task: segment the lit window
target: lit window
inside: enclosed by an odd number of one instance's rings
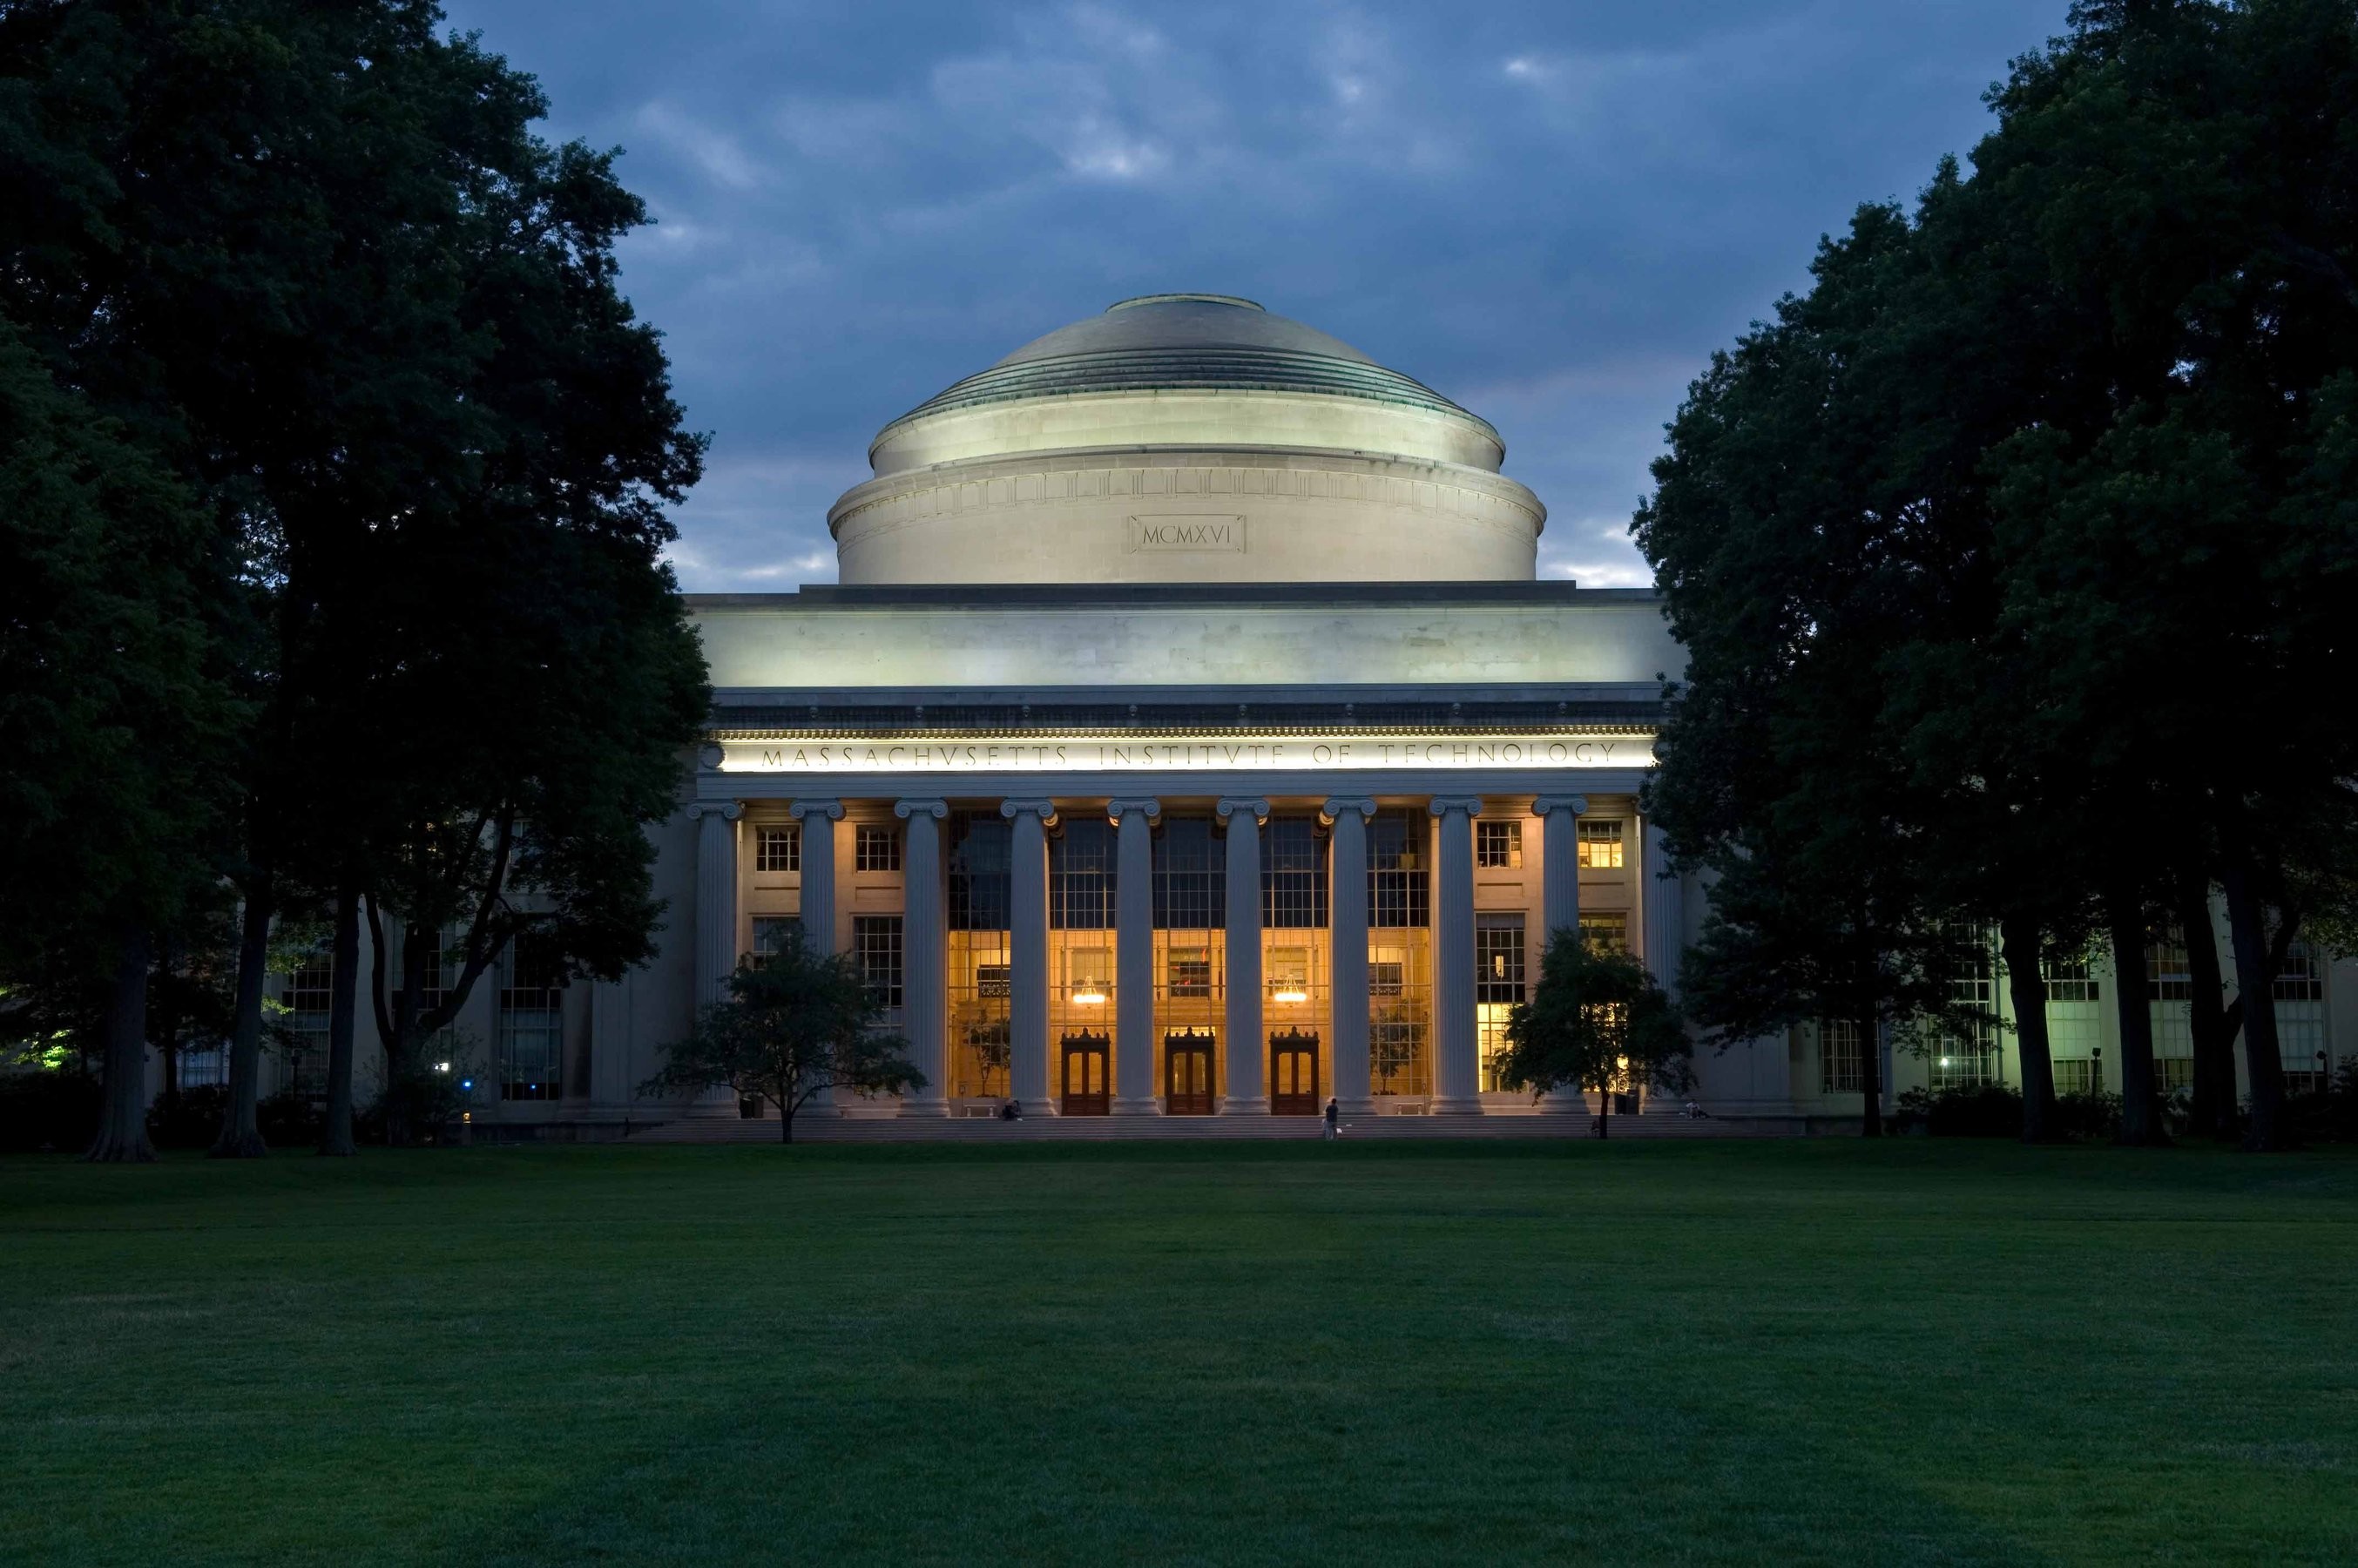
[[[858,916],[854,918],[854,950],[872,1000],[882,1008],[896,1008],[902,1006],[903,973],[903,918],[898,915]]]
[[[1212,966],[1207,949],[1200,948],[1172,949],[1167,961],[1167,994],[1174,998],[1209,998],[1212,994]]]
[[[800,829],[795,825],[767,825],[757,827],[755,866],[756,871],[770,873],[795,873],[799,871]]]
[[[1484,1092],[1504,1092],[1508,1087],[1502,1079],[1500,1060],[1508,1049],[1507,1027],[1512,1009],[1508,1003],[1483,1002],[1477,1006],[1477,1042],[1481,1076],[1481,1087]]]
[[[1859,1033],[1855,1020],[1828,1020],[1820,1028],[1821,1092],[1826,1094],[1858,1093],[1864,1091],[1864,1067]]]
[[[1370,997],[1396,998],[1403,995],[1405,963],[1397,959],[1371,959],[1368,968]]]
[[[1111,953],[1106,948],[1083,948],[1070,951],[1066,956],[1069,1000],[1078,1007],[1103,1007],[1109,1000],[1111,972]]]
[[[901,840],[896,831],[890,826],[875,824],[860,824],[855,826],[855,871],[863,873],[888,873],[900,871],[902,868]]]
[[[2183,1001],[2191,1000],[2191,979],[2188,951],[2181,933],[2173,927],[2147,947],[2147,957],[2149,1000],[2153,1001]]]
[[[1370,926],[1377,929],[1422,928],[1430,925],[1430,874],[1425,854],[1431,818],[1425,810],[1384,808],[1368,822],[1368,840]]]
[[[1309,948],[1298,946],[1271,947],[1267,953],[1267,985],[1271,1001],[1281,1004],[1301,1004],[1309,1001],[1310,968]]]
[[[1479,915],[1476,931],[1476,1000],[1482,1003],[1510,1004],[1525,1000],[1525,918],[1521,913]]]
[[[979,963],[976,968],[976,995],[984,998],[1009,998],[1011,994],[1011,966],[1004,963]]]
[[[1931,1088],[1969,1087],[1996,1080],[1998,1067],[1998,1024],[1994,1015],[1996,1000],[1995,938],[1991,928],[1971,922],[1952,923],[1947,933],[1955,946],[1945,979],[1950,1000],[1979,1016],[1964,1023],[1941,1023],[1927,1033],[1924,1046],[1931,1060]]]
[[[1476,820],[1476,867],[1487,869],[1520,869],[1522,864],[1521,824],[1518,821]]]
[[[1582,937],[1590,947],[1604,952],[1625,953],[1628,951],[1628,914],[1623,911],[1594,911],[1584,909],[1579,912],[1578,924]]]
[[[1577,823],[1577,864],[1584,869],[1620,869],[1624,867],[1624,824],[1620,819],[1583,819]]]

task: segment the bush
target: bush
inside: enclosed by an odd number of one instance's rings
[[[1951,1087],[1938,1091],[1910,1090],[1898,1097],[1898,1128],[1904,1132],[1920,1130],[1935,1137],[2020,1137],[2023,1122],[2022,1097],[2017,1089],[2001,1084]]]
[[[319,1142],[324,1130],[324,1113],[306,1096],[288,1089],[263,1099],[257,1107],[257,1126],[265,1143],[273,1147],[294,1147]]]
[[[218,1136],[231,1098],[228,1088],[219,1086],[204,1086],[159,1096],[147,1111],[147,1124],[150,1140],[159,1149],[209,1149]]]
[[[101,1116],[103,1087],[96,1076],[77,1071],[44,1069],[0,1074],[0,1152],[55,1152],[81,1153],[94,1141]]]
[[[2056,1098],[2056,1129],[2062,1137],[2081,1140],[2108,1141],[2117,1136],[2121,1123],[2124,1101],[2117,1094],[2099,1091],[2060,1095]]]
[[[390,1087],[355,1117],[355,1138],[362,1142],[384,1144],[389,1113],[397,1107],[406,1112],[412,1141],[422,1145],[447,1141],[467,1102],[456,1075],[427,1072],[411,1075]]]

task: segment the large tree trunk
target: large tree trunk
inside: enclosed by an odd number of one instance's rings
[[[2239,1014],[2227,1008],[2211,914],[2208,878],[2198,873],[2185,878],[2177,895],[2177,914],[2188,953],[2190,986],[2190,1029],[2194,1053],[2190,1110],[2192,1129],[2198,1135],[2228,1138],[2237,1134],[2237,1094],[2233,1046]]]
[[[1861,1085],[1863,1098],[1862,1136],[1871,1139],[1880,1138],[1885,1131],[1879,1106],[1884,1088],[1882,1080],[1878,1021],[1870,1015],[1854,1021],[1861,1054]]]
[[[2288,1146],[2290,1140],[2283,1114],[2284,1083],[2273,995],[2275,975],[2263,923],[2264,914],[2248,850],[2237,843],[2227,848],[2223,874],[2241,1010],[2252,1115],[2244,1147],[2255,1151],[2276,1151]]]
[[[2047,1016],[2047,990],[2040,965],[2041,932],[2038,921],[2017,914],[2000,921],[2001,953],[2007,970],[2009,994],[2015,1014],[2020,1060],[2024,1104],[2023,1141],[2032,1143],[2053,1141],[2060,1136],[2056,1121],[2054,1079]]]
[[[97,1134],[85,1158],[96,1162],[152,1162],[156,1156],[146,1130],[147,1097],[146,1093],[146,1000],[151,939],[144,930],[127,930],[122,934],[103,1023],[104,1057],[102,1116]]]
[[[349,1156],[357,1152],[353,1131],[353,1077],[358,976],[359,892],[349,885],[339,890],[335,903],[330,1019],[326,1116],[319,1152],[328,1156]]]
[[[228,1073],[228,1098],[222,1127],[210,1152],[213,1158],[259,1158],[268,1152],[258,1130],[259,1065],[271,918],[272,879],[266,871],[257,874],[245,890]]]
[[[2158,1120],[2147,957],[2147,932],[2140,900],[2132,893],[2116,891],[2106,898],[2106,914],[2115,969],[2115,990],[2120,1046],[2123,1111],[2120,1141],[2130,1145],[2161,1144],[2168,1141]]]

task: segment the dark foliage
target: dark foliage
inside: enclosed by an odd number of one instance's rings
[[[96,1076],[68,1070],[0,1072],[0,1152],[67,1152],[80,1153],[88,1148],[98,1127],[102,1097],[102,1084]]]

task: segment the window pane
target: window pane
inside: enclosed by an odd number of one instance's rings
[[[886,1009],[902,1006],[903,966],[902,962],[903,916],[887,915],[854,917],[854,947],[866,984],[878,1005]]]
[[[861,872],[882,873],[898,872],[902,868],[900,835],[893,827],[875,824],[859,824],[855,829],[855,871]]]
[[[791,873],[799,871],[800,830],[797,825],[763,825],[757,829],[756,845],[756,870],[763,872]]]
[[[1578,865],[1584,869],[1621,869],[1624,865],[1623,822],[1617,819],[1583,819],[1577,823]]]

